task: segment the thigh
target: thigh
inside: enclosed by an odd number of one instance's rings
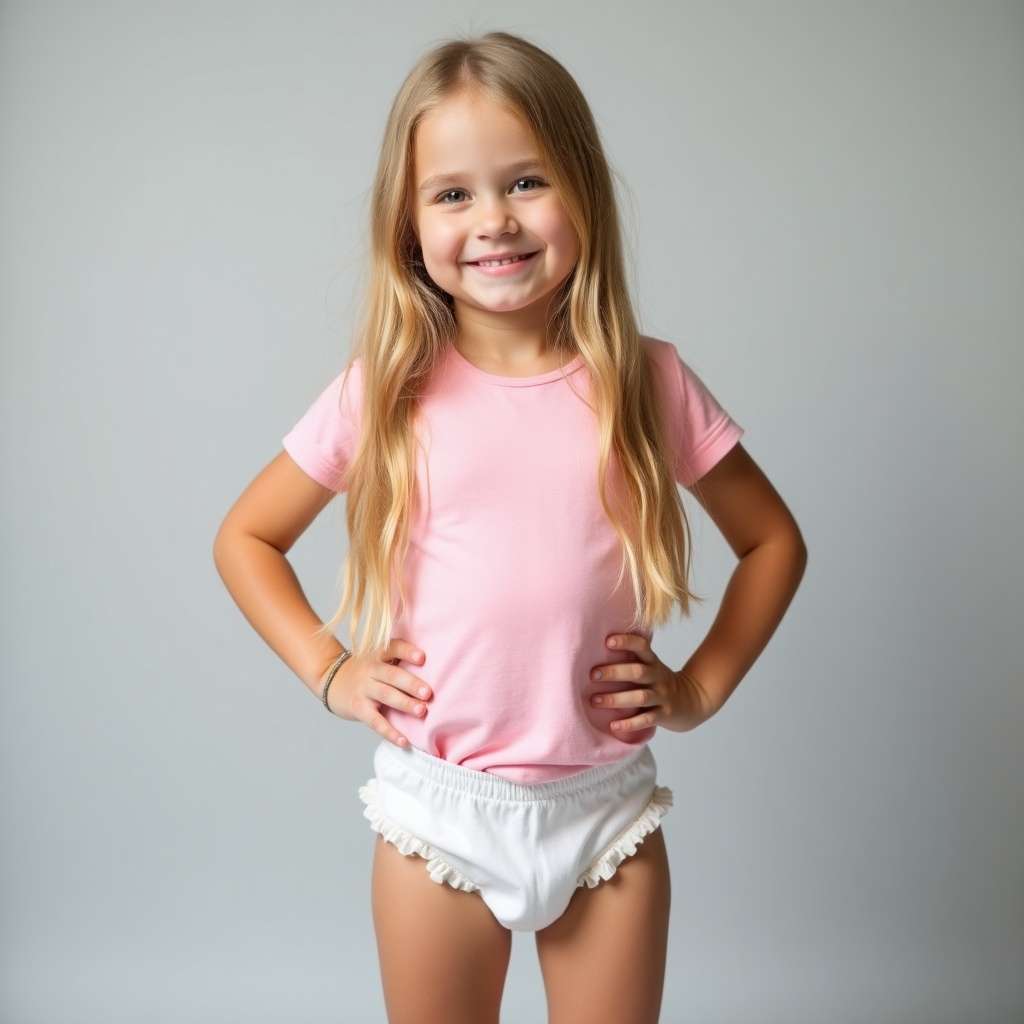
[[[613,877],[592,889],[578,888],[563,916],[535,936],[547,995],[550,1024],[654,1024],[658,1021],[664,980],[670,900],[669,868],[662,831],[660,827],[646,837],[635,855],[622,862]]]
[[[422,857],[404,855],[378,836],[372,877],[372,906],[389,1024],[496,1024],[511,950],[511,932],[499,925],[478,894],[460,891],[431,880]]]

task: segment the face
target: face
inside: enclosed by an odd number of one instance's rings
[[[544,161],[524,121],[508,108],[472,91],[449,98],[422,118],[415,135],[411,214],[427,273],[438,286],[453,297],[456,317],[469,316],[499,325],[528,320],[544,321],[550,299],[575,266],[579,252],[579,240],[547,175]]]

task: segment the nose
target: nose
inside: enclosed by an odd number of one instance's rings
[[[476,225],[478,236],[483,237],[495,237],[506,234],[512,234],[518,231],[518,225],[504,197],[492,197],[479,200],[477,206],[478,216]]]

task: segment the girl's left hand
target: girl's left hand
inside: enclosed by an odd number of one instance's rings
[[[636,634],[615,634],[606,639],[609,649],[631,652],[637,660],[597,666],[591,672],[591,680],[596,684],[617,683],[632,683],[632,688],[596,693],[591,698],[592,705],[601,709],[638,708],[636,715],[611,721],[612,732],[621,734],[657,726],[676,731],[688,731],[706,721],[714,712],[710,699],[697,680],[682,670],[673,673],[654,653],[648,639]]]

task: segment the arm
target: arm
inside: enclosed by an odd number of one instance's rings
[[[708,633],[682,669],[674,673],[658,659],[645,638],[634,634],[616,634],[607,639],[608,647],[633,652],[636,662],[596,667],[593,678],[602,682],[634,682],[635,689],[594,695],[593,701],[601,707],[640,707],[637,715],[611,723],[616,731],[631,731],[656,725],[682,732],[696,727],[720,709],[764,649],[781,620],[798,587],[806,562],[806,550],[797,524],[778,493],[740,444],[736,446],[691,489],[739,559],[725,591],[719,611]]]
[[[287,453],[282,452],[256,476],[229,512],[219,530],[214,545],[214,559],[222,580],[250,624],[319,700],[328,669],[345,650],[335,638],[319,633],[322,623],[309,604],[285,554],[335,495],[303,472]],[[363,721],[394,743],[405,740],[379,712],[381,703],[415,714],[425,714],[425,706],[412,697],[429,698],[429,689],[409,672],[390,663],[394,658],[420,665],[425,655],[404,640],[395,639],[378,658],[349,658],[342,666],[330,687],[330,709],[342,717]]]

